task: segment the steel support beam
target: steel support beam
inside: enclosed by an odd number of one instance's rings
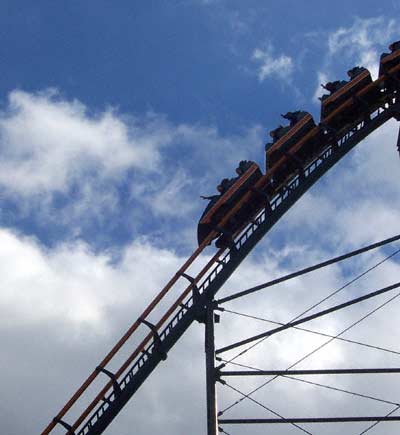
[[[287,418],[281,419],[277,418],[265,419],[220,419],[218,424],[286,424],[315,423],[329,423],[352,422],[368,422],[377,421],[381,422],[386,421],[400,421],[400,416],[369,416],[367,417],[332,417],[310,418]]]
[[[399,282],[392,285],[351,300],[347,302],[340,304],[314,314],[286,324],[260,334],[248,338],[224,347],[217,350],[216,353],[219,354],[238,347],[258,340],[262,338],[270,336],[296,326],[326,315],[331,313],[342,309],[347,307],[380,295],[393,290],[400,287],[400,282]]]
[[[219,371],[219,377],[250,376],[280,376],[315,375],[330,375],[363,374],[387,374],[400,373],[400,368],[366,368],[362,369],[335,369],[313,370],[259,370],[225,371]]]
[[[205,338],[206,373],[206,384],[207,406],[207,435],[218,435],[217,416],[216,382],[215,357],[215,325],[213,299],[209,297],[206,304]]]
[[[400,154],[400,126],[399,129],[397,143],[397,149]]]
[[[383,246],[390,243],[400,240],[400,235],[395,236],[381,241],[347,253],[333,258],[329,260],[311,266],[283,276],[260,285],[238,292],[217,300],[217,303],[220,304],[254,293],[261,290],[300,276],[313,272],[317,270],[334,264],[369,251]],[[399,129],[398,148],[400,152],[400,131]]]

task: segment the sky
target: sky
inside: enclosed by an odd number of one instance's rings
[[[0,428],[8,435],[40,432],[195,248],[197,222],[206,204],[199,196],[215,194],[220,179],[232,177],[239,160],[254,160],[264,169],[264,146],[270,131],[283,122],[279,114],[299,109],[310,111],[318,123],[322,82],[346,78],[346,71],[356,65],[366,66],[377,77],[379,56],[391,42],[399,40],[400,4],[396,1],[325,1],[149,0],[145,2],[90,0],[48,1],[1,0],[0,9],[0,341],[3,351],[0,360],[1,391]],[[375,132],[333,168],[277,224],[221,290],[222,295],[240,290],[398,233],[400,159],[396,147],[398,124],[392,120]],[[205,434],[205,374],[203,326],[195,323],[105,433],[158,434]],[[399,383],[397,378],[319,377],[312,381],[383,399],[392,403],[383,403],[282,378],[259,390],[253,398],[283,416],[384,415],[395,407]],[[225,306],[230,310],[284,323],[395,251],[395,244]],[[328,339],[299,330],[277,335],[236,361],[262,369],[286,368]],[[399,354],[333,341],[298,366],[304,368],[399,366]],[[395,299],[342,336],[399,352],[397,336],[399,301]],[[400,270],[399,259],[395,255],[321,307],[330,306],[396,282]],[[306,326],[334,336],[395,294],[391,293]],[[217,329],[218,347],[265,330],[269,325],[225,312]],[[224,414],[224,418],[272,417],[261,405],[244,399]],[[247,427],[248,434],[288,434],[302,432],[294,426]],[[242,397],[230,387],[218,387],[219,409],[224,409]],[[233,387],[247,393],[264,379],[228,380]],[[337,434],[338,426],[305,426],[309,434]],[[396,434],[396,423],[381,423],[367,433]],[[352,423],[342,429],[359,435],[370,424]],[[243,433],[243,427],[224,427],[230,435]],[[211,246],[200,259],[205,262],[214,251]]]

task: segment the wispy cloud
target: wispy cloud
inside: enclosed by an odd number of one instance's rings
[[[313,100],[317,102],[321,101],[319,99],[326,91],[322,88],[321,84],[325,84],[328,82],[328,78],[326,73],[319,71],[317,74],[317,80],[318,84],[316,88],[313,96]]]
[[[340,27],[326,35],[320,35],[320,38],[324,38],[326,42],[326,54],[322,60],[321,66],[318,72],[317,85],[313,98],[317,103],[317,97],[321,95],[320,85],[322,77],[325,81],[338,79],[335,69],[336,64],[349,69],[353,66],[357,65],[366,67],[371,73],[374,79],[378,74],[380,53],[386,49],[386,47],[398,33],[398,24],[396,19],[381,16],[370,18],[356,18],[351,26],[347,27]],[[343,77],[346,71],[342,71]]]
[[[3,389],[9,398],[3,409],[9,414],[21,399],[15,391],[15,382],[20,382],[28,353],[30,372],[39,373],[24,380],[24,391],[40,391],[29,412],[35,412],[35,429],[39,430],[58,409],[56,405],[49,406],[49,398],[61,405],[73,390],[101,359],[119,335],[143,309],[151,298],[186,259],[170,249],[161,249],[143,238],[138,238],[119,252],[118,261],[114,261],[112,252],[92,250],[89,245],[79,240],[48,249],[38,241],[2,228],[0,232],[0,270],[3,290],[0,294],[0,335],[8,345],[1,367]],[[394,145],[396,125],[392,122],[361,146],[365,148],[346,160],[348,165],[332,169],[324,185],[320,183],[287,214],[255,256],[248,259],[227,283],[225,292],[241,290],[346,251],[350,247],[377,240],[397,231],[397,203],[392,199],[398,197],[397,175],[399,166]],[[154,375],[152,385],[139,391],[133,412],[114,423],[123,428],[133,424],[137,427],[175,433],[188,424],[181,411],[175,420],[167,419],[176,409],[195,412],[192,405],[202,381],[201,376],[190,376],[194,367],[201,373],[203,329],[194,325],[172,352],[167,366],[160,367]],[[343,284],[350,270],[337,265],[229,304],[229,309],[284,323]],[[269,367],[287,367],[326,340],[298,332],[272,337],[254,351],[242,356],[238,361],[265,369],[265,350],[270,354]],[[396,336],[383,332],[398,329],[398,316],[388,316],[386,310],[381,316],[357,326],[351,337],[358,331],[361,340],[396,349]],[[348,361],[360,361],[360,349],[334,342],[305,362],[312,367],[348,367]],[[392,258],[360,284],[351,287],[331,303],[337,303],[393,282],[399,274],[399,264]],[[227,344],[268,329],[265,323],[247,320],[240,322],[224,311],[218,330],[218,342]],[[265,388],[266,393],[277,397],[274,407],[293,415],[304,402],[303,390],[289,388],[281,381]],[[312,324],[312,328],[335,334],[366,313],[369,307],[360,306],[349,312],[344,312]],[[354,405],[343,397],[339,403],[316,393],[307,397],[315,413],[322,414],[327,405],[352,409]],[[28,431],[25,419],[7,419],[4,424],[8,434],[18,434]],[[362,356],[369,366],[385,366],[380,353],[371,349]],[[354,269],[363,270],[384,257],[382,253],[360,258]],[[186,374],[187,381],[186,392],[174,389],[175,373]],[[278,231],[291,242],[285,249],[278,249],[271,236]],[[166,190],[179,190],[185,176],[177,170],[177,178]],[[357,380],[348,380],[347,389],[361,391],[366,387]],[[157,418],[149,422],[142,408],[157,408]],[[388,396],[390,387],[380,385],[375,395]],[[193,138],[200,133],[185,127],[185,134]],[[226,403],[237,400],[223,392]],[[365,414],[376,414],[369,408],[362,408]],[[241,389],[248,391],[253,384],[246,383]],[[209,139],[222,140],[209,131]],[[6,342],[9,331],[13,332],[12,341]],[[47,389],[38,388],[50,381]],[[173,358],[177,351],[183,358]],[[65,382],[66,372],[71,382]]]
[[[112,252],[94,252],[89,245],[81,241],[63,243],[52,249],[47,249],[35,239],[0,228],[0,253],[1,263],[0,270],[3,276],[2,285],[3,290],[0,296],[0,329],[17,324],[40,324],[50,322],[68,323],[70,327],[78,330],[89,327],[97,330],[101,335],[105,330],[107,308],[128,300],[134,305],[136,299],[142,297],[141,292],[153,292],[168,276],[169,268],[179,266],[179,260],[175,255],[165,250],[154,248],[143,239],[138,239],[127,247],[119,256],[120,260],[115,264]],[[157,275],[150,276],[147,272],[157,260]]]
[[[154,135],[149,134],[150,126],[136,125],[134,118],[128,126],[112,109],[92,115],[84,105],[77,101],[68,101],[59,97],[55,91],[32,94],[21,91],[12,91],[9,96],[8,108],[0,116],[0,143],[2,154],[0,165],[0,185],[22,196],[55,192],[66,192],[73,182],[86,176],[102,179],[118,177],[131,167],[141,170],[155,170],[159,161],[159,149],[162,144],[167,142],[169,138],[162,135],[159,127]]]
[[[329,35],[328,40],[328,55],[332,57],[341,56],[351,59],[355,59],[357,63],[366,67],[376,76],[379,60],[379,53],[383,46],[389,42],[398,32],[397,23],[395,19],[389,19],[382,17],[370,18],[365,19],[357,18],[352,26],[347,28],[341,27]]]
[[[381,16],[374,18],[356,18],[352,26],[348,27],[340,27],[329,35],[328,44],[329,51],[331,55],[348,50],[356,54],[359,48],[368,49],[377,44],[384,44],[397,32],[396,21],[395,19],[388,19]]]
[[[252,60],[258,64],[258,78],[261,83],[268,78],[272,77],[281,80],[289,82],[294,70],[294,64],[293,59],[289,56],[282,54],[275,56],[274,51],[271,45],[268,45],[267,48],[263,49],[258,48],[253,51]]]
[[[161,114],[147,113],[139,117],[120,113],[112,108],[101,111],[93,111],[81,102],[64,98],[55,90],[32,93],[16,90],[11,92],[0,116],[0,192],[3,197],[36,218],[43,224],[47,222],[72,228],[74,236],[79,235],[83,228],[93,225],[93,218],[100,225],[113,221],[118,214],[133,213],[135,222],[148,221],[148,216],[173,216],[193,222],[192,213],[205,205],[199,198],[200,194],[208,193],[220,179],[233,172],[237,162],[248,157],[250,152],[256,155],[257,144],[261,143],[261,128],[257,126],[244,130],[242,134],[224,136],[213,126],[182,124],[174,124]]]

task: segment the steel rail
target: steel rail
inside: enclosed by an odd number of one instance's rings
[[[138,318],[129,328],[126,332],[97,366],[104,368],[112,359],[142,323],[141,319],[146,319],[148,316],[160,302],[182,275],[191,265],[209,243],[211,237],[208,237],[194,252],[162,290],[157,294]],[[49,424],[44,430],[41,435],[48,435],[57,424],[57,420],[61,420],[82,395],[89,387],[101,372],[95,369],[82,384],[74,394],[68,401],[53,420]],[[219,256],[223,250],[219,250],[208,264],[213,264],[214,260],[219,257]],[[144,341],[147,343],[148,339],[152,337],[150,333]],[[71,428],[76,429],[76,422]]]
[[[294,370],[260,370],[258,369],[250,370],[232,371],[218,370],[218,376],[223,377],[260,376],[284,376],[289,375],[293,376],[300,375],[328,375],[333,374],[337,375],[358,374],[387,374],[400,373],[400,368],[363,368],[359,369],[328,369]]]
[[[383,246],[387,244],[391,243],[400,239],[400,234],[395,236],[350,252],[320,263],[314,265],[289,274],[262,284],[253,287],[233,294],[217,300],[216,303],[221,304],[258,291],[289,280],[312,272],[317,270],[345,260],[358,255]]]
[[[400,287],[400,282],[394,284],[362,296],[357,298],[352,299],[346,302],[321,311],[292,322],[290,322],[284,325],[254,336],[248,338],[216,350],[216,354],[222,353],[265,337],[273,335],[293,327],[324,316],[342,309],[372,298],[393,290]]]
[[[113,386],[112,381],[109,381],[99,393],[95,397],[89,405],[71,427],[74,431],[79,426],[106,394]],[[151,341],[153,334],[150,332],[124,362],[114,375],[117,379],[120,377],[139,354],[144,351],[146,345]],[[192,289],[192,284],[188,286],[176,300],[164,314],[155,326],[157,331],[173,313],[183,302]],[[205,274],[215,263],[220,253],[224,249],[221,249],[207,264],[197,276],[196,281],[202,278]]]
[[[188,268],[218,233],[214,230],[202,243],[167,284],[153,300],[149,305],[113,348],[100,363],[99,367],[104,368],[132,335],[142,322],[158,304]],[[57,420],[61,420],[69,410],[94,381],[100,372],[95,369],[57,415],[44,430],[41,435],[48,435],[57,424]],[[98,394],[91,403],[71,427],[74,431],[79,425],[101,399],[108,390],[112,387],[113,383],[110,381]],[[145,346],[152,338],[152,334],[150,332],[116,373],[114,375],[117,379],[138,354],[143,350]],[[157,324],[155,328],[159,329],[171,314],[190,292],[192,285],[189,285]],[[195,283],[216,263],[225,249],[221,248],[213,257],[196,278]],[[240,207],[243,201],[243,198],[230,212],[226,214],[220,222],[222,227]]]
[[[307,328],[297,327],[293,327],[294,330],[305,332],[316,335],[328,338],[333,338],[339,341],[343,341],[343,342],[373,349],[398,355],[400,355],[400,352],[395,350],[373,345],[367,343],[335,336],[324,332],[311,329]],[[260,321],[282,326],[286,323],[266,319],[260,317],[242,313],[218,307],[218,309],[226,313],[233,314]],[[241,364],[237,363],[232,359],[226,360],[218,356],[218,360],[226,364],[231,364],[235,365],[249,368],[254,369],[251,367],[245,366]],[[291,321],[296,320],[297,316],[296,318]]]
[[[247,419],[219,419],[218,422],[220,424],[273,424],[314,423],[328,423],[351,422],[366,422],[377,421],[381,422],[386,421],[400,421],[400,416],[364,416],[356,417],[331,417],[309,418],[289,418],[279,419],[275,418],[265,419],[261,418]]]
[[[214,231],[202,242],[200,246],[184,264],[181,268],[164,288],[153,302],[155,303],[150,310],[146,310],[146,316],[142,314],[128,332],[130,333],[126,340],[119,346],[122,341],[122,338],[115,347],[118,351],[141,323],[141,319],[145,318],[154,307],[159,303],[162,298],[170,289],[212,240],[218,232]],[[111,380],[98,394],[92,402],[75,422],[71,427],[74,431],[83,421],[100,401],[105,394],[113,385]],[[116,373],[114,375],[117,379],[123,373],[138,354],[143,350],[145,346],[152,338],[151,332],[144,339]],[[183,301],[193,287],[191,283],[179,297],[162,318],[155,326],[157,330],[161,327],[173,312]],[[62,418],[71,407],[92,382],[99,372],[95,370],[92,374],[93,378],[90,377],[84,384],[82,390],[80,389],[67,404],[70,407],[65,406],[56,418]],[[223,248],[218,251],[197,276],[195,282],[199,281],[211,267],[217,263],[219,258],[226,249]],[[234,208],[221,219],[220,224],[222,227],[238,209],[243,201],[243,198]],[[41,435],[47,435],[49,432],[44,431]],[[52,425],[53,429],[56,423],[53,419]],[[103,362],[99,365],[104,368]]]

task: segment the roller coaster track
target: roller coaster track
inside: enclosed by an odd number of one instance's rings
[[[202,321],[207,298],[213,297],[260,240],[296,201],[322,176],[356,145],[371,133],[393,117],[399,121],[400,105],[397,90],[382,93],[382,97],[355,123],[341,130],[340,135],[325,131],[323,151],[309,162],[303,171],[292,178],[235,238],[229,249],[219,249],[197,275],[191,278],[187,273],[189,266],[202,259],[200,255],[205,247],[210,241],[210,237],[199,247],[117,344],[43,432],[42,435],[48,435],[58,425],[64,427],[68,434],[81,435],[90,435],[101,434],[150,375],[195,320]],[[114,373],[106,369],[107,365],[128,339],[139,328],[144,326],[150,327],[151,331],[129,356],[119,370]],[[70,410],[78,401],[99,374],[110,379],[89,405],[80,415],[73,424],[67,422]],[[148,316],[177,282],[188,279],[190,283],[155,325],[146,320]]]

